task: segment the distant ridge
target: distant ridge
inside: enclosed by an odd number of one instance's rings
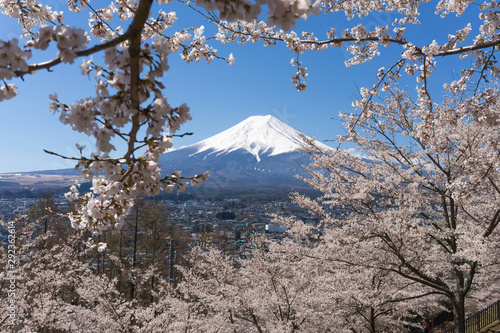
[[[212,196],[244,194],[251,195],[265,195],[278,192],[284,195],[292,190],[307,190],[311,188],[293,176],[304,172],[300,165],[306,165],[310,163],[310,157],[306,154],[298,151],[303,142],[297,130],[270,115],[263,116],[252,116],[230,128],[206,139],[186,147],[171,151],[161,155],[159,161],[162,165],[162,173],[166,174],[177,170],[182,171],[182,175],[188,176],[210,171],[211,175],[208,181],[199,187],[188,187],[187,192],[195,195]],[[62,191],[72,185],[76,178],[85,181],[76,169],[61,169],[4,174],[0,174],[0,191],[19,190],[41,190],[46,189]],[[316,144],[326,149],[331,148],[317,141]],[[81,187],[91,186],[86,184]]]

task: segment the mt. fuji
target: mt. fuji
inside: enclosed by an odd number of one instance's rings
[[[218,155],[231,153],[240,149],[246,151],[256,157],[257,162],[261,160],[260,155],[272,156],[297,151],[302,142],[298,131],[287,125],[270,115],[264,116],[252,116],[227,130],[191,146],[197,149],[197,153],[207,152]]]
[[[234,191],[257,192],[265,189],[302,188],[308,188],[305,184],[295,179],[294,175],[301,172],[301,165],[310,163],[308,155],[297,151],[303,143],[298,131],[269,114],[265,116],[253,116],[218,134],[199,142],[162,155],[159,161],[162,165],[162,171],[167,174],[180,169],[185,176],[211,171],[211,176],[207,182],[201,186],[200,190],[212,192],[217,191]],[[329,149],[329,147],[321,143],[316,143],[324,148]]]

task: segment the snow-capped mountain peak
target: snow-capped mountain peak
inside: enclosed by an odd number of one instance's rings
[[[297,151],[302,144],[302,139],[299,132],[272,116],[253,116],[222,132],[197,143],[162,154],[159,161],[162,165],[162,173],[169,174],[175,170],[179,170],[188,175],[201,174],[207,171],[211,172],[209,183],[197,192],[198,187],[194,191],[203,195],[216,196],[223,193],[241,193],[246,189],[257,196],[270,190],[283,189],[284,185],[298,189],[298,188],[309,189],[307,185],[301,181],[294,178],[294,175],[305,173],[300,165],[307,165],[311,162],[310,155]],[[317,145],[327,149],[331,148],[316,141]]]
[[[197,149],[193,155],[206,151],[217,155],[229,153],[240,149],[248,152],[255,156],[258,162],[261,160],[261,155],[265,154],[271,156],[296,151],[303,144],[298,131],[269,114],[264,116],[251,116],[238,124],[218,134],[188,147]]]

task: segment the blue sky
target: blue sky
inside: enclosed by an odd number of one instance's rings
[[[219,55],[227,55],[232,52],[237,60],[231,67],[221,61],[215,61],[211,64],[201,63],[185,64],[176,54],[169,56],[170,69],[164,78],[165,94],[173,107],[186,102],[190,106],[193,119],[181,129],[187,132],[194,132],[193,136],[175,140],[175,148],[188,145],[218,133],[253,115],[271,114],[291,126],[319,140],[330,140],[343,133],[341,123],[333,119],[341,112],[351,112],[351,102],[360,87],[375,84],[378,67],[392,65],[402,50],[397,45],[382,49],[382,56],[372,62],[363,65],[345,68],[344,62],[347,58],[345,51],[334,49],[301,55],[301,59],[309,71],[308,88],[305,92],[296,92],[289,78],[296,72],[289,62],[294,55],[283,45],[263,48],[261,43],[242,45],[235,44],[221,45],[215,41],[211,45],[219,51]],[[84,135],[73,132],[69,127],[59,123],[58,116],[48,112],[49,94],[57,92],[61,101],[68,103],[94,94],[93,81],[81,75],[78,66],[83,59],[77,59],[74,65],[59,65],[51,72],[43,71],[15,82],[19,89],[19,95],[14,99],[0,103],[0,173],[67,168],[73,167],[73,163],[44,153],[43,148],[62,154],[78,156],[75,143],[93,146],[90,140]],[[436,39],[441,42],[472,17],[459,18],[460,25],[453,26],[457,20],[453,15],[446,20],[433,15],[433,4],[423,4],[430,11],[422,16],[423,25],[409,29],[408,39],[413,38],[422,46]],[[312,16],[306,21],[299,24],[294,31],[314,30],[322,39],[330,26],[337,25],[337,32],[348,26],[352,28],[358,21],[347,22],[342,14],[316,17]],[[439,60],[439,69],[433,78],[435,96],[441,95],[443,82],[452,80],[454,70],[463,65],[456,58]],[[178,12],[179,21],[173,26],[172,31],[187,26],[205,25],[206,35],[214,29],[197,14],[188,9],[173,5]],[[15,37],[20,31],[15,20],[0,16],[0,39],[7,40]],[[396,18],[396,14],[376,13],[362,21],[365,25],[388,24]],[[46,60],[54,56],[55,52],[40,53],[35,51],[33,61]],[[412,90],[416,85],[414,81],[402,81]],[[80,21],[86,27],[84,20],[71,20],[76,26]],[[473,23],[473,33],[478,27],[478,23]]]

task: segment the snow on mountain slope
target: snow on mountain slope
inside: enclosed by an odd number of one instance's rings
[[[218,134],[199,142],[184,148],[193,148],[197,150],[191,156],[204,152],[208,152],[208,155],[213,154],[217,155],[226,154],[240,149],[251,153],[259,162],[262,155],[273,156],[296,151],[303,144],[298,131],[274,117],[270,115],[264,116],[251,116],[238,124]],[[322,146],[328,148],[325,144],[317,143]]]

